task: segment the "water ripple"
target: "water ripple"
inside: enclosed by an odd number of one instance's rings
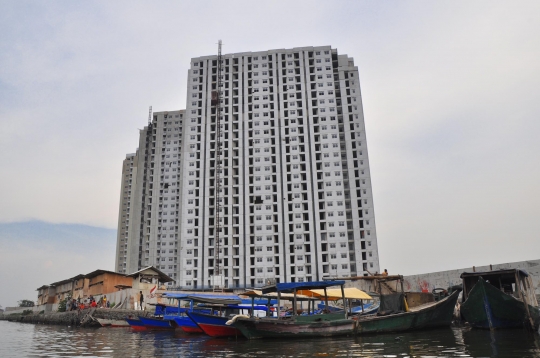
[[[178,332],[133,332],[127,328],[110,328],[88,329],[15,323],[0,321],[0,357],[192,357],[352,357],[387,358],[494,357],[506,357],[510,358],[535,357],[540,358],[540,341],[538,336],[521,330],[498,331],[494,332],[455,328],[406,333],[351,337],[292,340],[271,340],[217,339],[199,335],[189,335]]]

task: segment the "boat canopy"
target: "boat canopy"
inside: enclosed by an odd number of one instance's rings
[[[281,292],[290,293],[296,290],[300,290],[323,289],[328,287],[337,286],[341,286],[345,284],[345,281],[341,280],[330,280],[328,281],[300,282],[282,283],[278,283],[274,285],[268,286],[262,288],[262,293],[265,294],[271,292]]]
[[[163,294],[163,298],[168,298],[182,300],[192,300],[196,302],[206,303],[213,304],[239,304],[243,301],[236,295],[221,295],[203,294],[181,293],[173,293],[167,292]]]
[[[502,269],[500,270],[487,271],[479,272],[463,272],[460,276],[460,278],[464,278],[476,276],[481,276],[485,277],[503,275],[513,275],[517,272],[520,275],[524,277],[528,277],[529,275],[525,270],[517,269]]]
[[[276,298],[278,297],[277,292],[271,292],[263,294],[261,290],[252,290],[239,294],[242,296],[261,298],[272,298],[271,302],[277,303]],[[296,294],[296,300],[301,301],[318,300],[318,298],[312,296],[308,296],[300,294]],[[280,293],[281,299],[289,300],[293,300],[295,294],[287,293]]]
[[[350,288],[344,288],[344,293],[345,299],[374,300],[371,296],[357,288],[348,287]],[[303,290],[299,291],[300,294],[320,299],[324,299],[325,294],[323,289],[314,289],[310,290]],[[341,289],[337,289],[327,289],[328,300],[337,300],[342,299],[342,294]]]
[[[228,305],[224,308],[231,309],[249,310],[253,308],[255,310],[268,311],[268,307],[267,306],[259,305],[254,305],[254,306],[243,304],[245,305]]]

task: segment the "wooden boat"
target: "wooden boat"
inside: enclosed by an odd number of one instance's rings
[[[171,315],[166,317],[174,320],[180,329],[188,333],[205,333],[213,337],[219,337],[241,335],[236,329],[225,325],[228,316],[223,316],[217,315],[212,312],[213,308],[217,308],[220,313],[229,314],[226,308],[231,305],[238,304],[242,302],[238,296],[234,295],[198,294],[174,293],[165,293],[163,297],[178,300],[178,310],[179,314],[175,316]],[[181,308],[181,301],[185,301],[189,304],[189,308]],[[194,303],[199,303],[205,305],[202,307],[195,307]]]
[[[206,304],[206,307],[211,307],[211,313],[206,313],[199,310],[193,310],[186,312],[191,319],[203,330],[203,332],[212,337],[219,337],[242,336],[242,334],[234,327],[227,324],[230,318],[239,315],[250,316],[244,315],[255,310],[260,311],[268,309],[264,306],[236,305]]]
[[[209,336],[214,337],[219,337],[242,336],[241,332],[236,329],[235,327],[227,326],[226,323],[230,318],[226,316],[221,316],[214,314],[210,314],[193,311],[186,312],[190,318],[198,325],[203,332]]]
[[[464,273],[461,276],[463,283],[463,301],[460,308],[462,318],[472,326],[478,328],[491,329],[524,327],[537,330],[540,323],[540,312],[531,279],[525,271],[516,269],[508,269],[495,271]]]
[[[393,332],[399,332],[439,327],[449,327],[452,322],[454,310],[459,296],[459,291],[456,291],[449,296],[439,301],[426,303],[404,311],[387,315],[381,315],[359,316],[355,320],[354,334],[363,334]],[[387,295],[381,295],[381,306],[383,306],[383,301]],[[397,294],[403,296],[399,300],[404,298],[403,294]]]
[[[95,318],[99,323],[102,327],[124,327],[122,328],[128,327],[130,326],[128,322],[125,320],[115,320],[111,319]]]
[[[174,330],[176,326],[172,323],[175,322],[167,319],[157,318],[138,316],[139,319],[144,325],[147,329],[156,330]]]
[[[186,314],[188,313],[184,313],[184,315],[180,315],[172,317],[178,328],[187,333],[203,333],[202,329]]]
[[[147,327],[138,319],[136,319],[128,317],[129,318],[125,318],[125,320],[133,330],[147,330]]]
[[[293,307],[297,308],[297,292],[301,291],[305,295],[306,290],[321,289],[326,293],[327,288],[334,286],[341,286],[342,300],[346,302],[343,286],[346,281],[320,281],[318,282],[279,283],[271,286],[262,287],[262,294],[277,292],[278,302],[278,308],[277,317],[255,317],[237,316],[232,319],[229,324],[241,331],[243,335],[249,339],[266,338],[288,338],[321,337],[335,336],[353,334],[355,326],[355,321],[347,318],[348,313],[346,309],[340,313],[328,313],[314,314],[314,311],[304,315],[298,315],[297,309],[293,309],[292,316],[281,316],[280,311],[279,303],[282,293],[293,293]],[[328,295],[324,294],[325,303],[328,307]]]

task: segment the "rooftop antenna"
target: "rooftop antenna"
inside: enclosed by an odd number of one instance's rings
[[[214,257],[214,289],[222,288],[220,257],[221,241],[220,232],[221,234],[221,217],[220,213],[221,209],[221,129],[221,94],[222,80],[221,76],[222,72],[222,41],[219,39],[218,44],[217,71],[217,86],[215,91],[212,91],[212,105],[214,105],[216,109],[216,144],[215,167],[214,171],[215,175],[215,234]]]
[[[149,126],[151,124],[152,116],[152,106],[149,106],[149,111],[148,122]]]

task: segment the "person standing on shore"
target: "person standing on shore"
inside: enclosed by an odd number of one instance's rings
[[[141,310],[145,310],[143,308],[144,297],[142,291],[140,291],[139,299],[140,307]]]

